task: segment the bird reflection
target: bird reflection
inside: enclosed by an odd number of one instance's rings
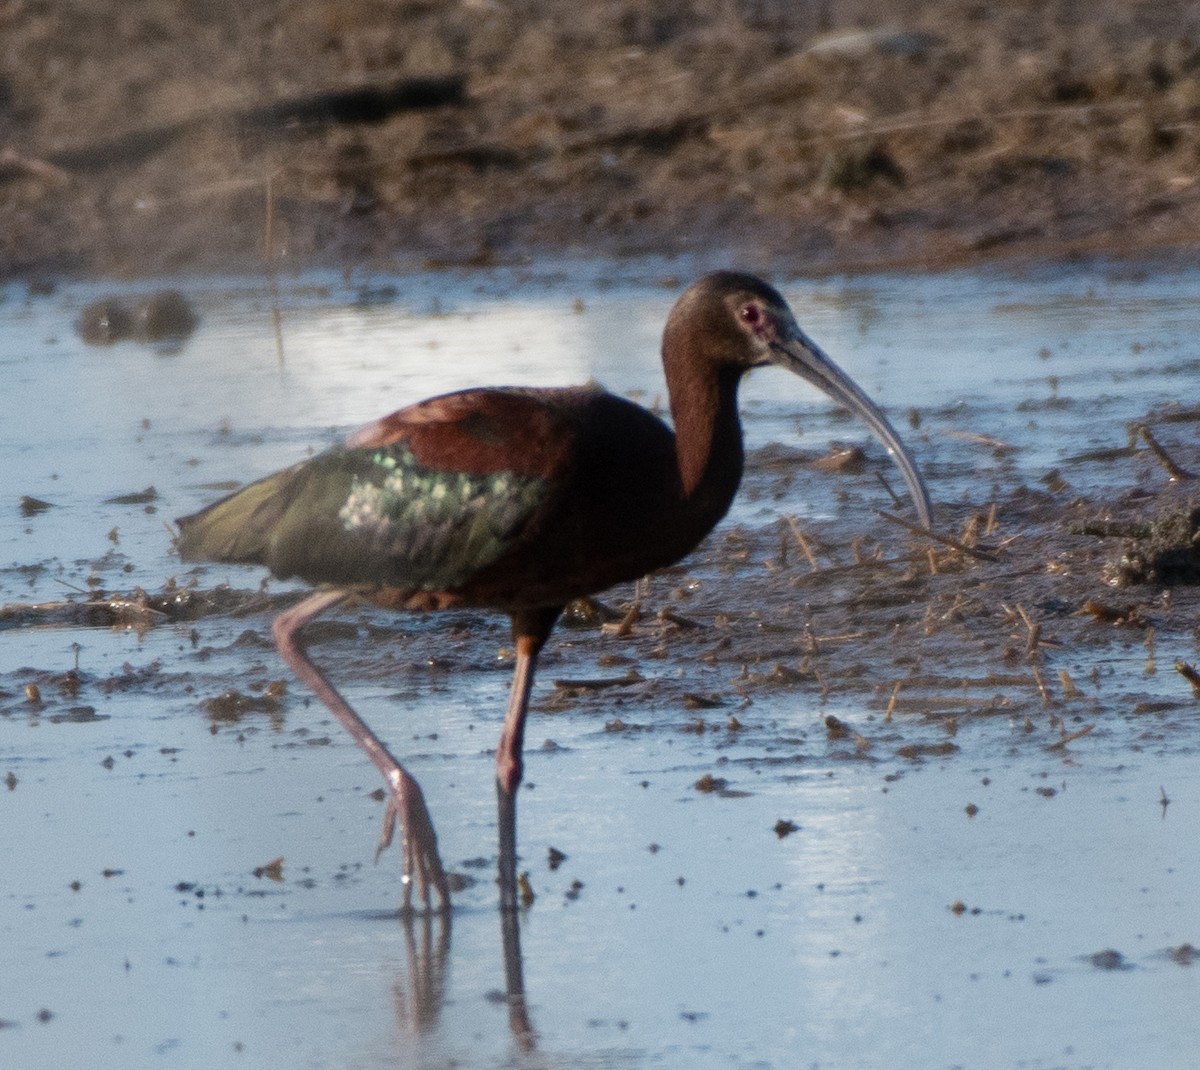
[[[419,915],[408,911],[400,916],[405,937],[408,984],[398,981],[393,988],[397,1018],[402,1031],[414,1036],[426,1035],[436,1027],[445,997],[446,966],[451,942],[451,920],[448,912],[442,912],[436,918],[428,912]]]
[[[447,911],[401,912],[400,919],[404,931],[407,963],[407,979],[398,981],[393,986],[396,1017],[402,1032],[414,1037],[426,1036],[436,1030],[446,995],[446,978],[451,942],[451,913]],[[521,913],[517,911],[501,911],[500,915],[505,984],[504,997],[507,1003],[509,1026],[515,1044],[524,1053],[536,1048],[536,1035],[529,1017],[525,993],[519,928]]]
[[[523,962],[520,947],[519,925],[521,914],[515,910],[500,911],[505,974],[505,989],[508,1002],[510,1030],[517,1045],[523,1051],[534,1051],[536,1038],[528,1013],[523,980]]]

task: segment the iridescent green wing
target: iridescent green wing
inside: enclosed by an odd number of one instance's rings
[[[449,590],[461,585],[500,556],[517,540],[546,496],[549,486],[543,478],[506,471],[479,474],[441,470],[421,465],[402,441],[370,451],[349,451],[338,461],[341,500],[336,510],[339,532],[329,538],[328,551],[362,561],[367,573],[377,578],[381,566],[388,576],[388,584],[427,590]]]
[[[420,464],[403,441],[369,449],[335,449],[261,480],[198,513],[181,519],[177,547],[184,560],[212,560],[264,564],[280,577],[299,576],[315,583],[391,586],[420,590],[451,590],[497,559],[519,538],[549,491],[546,479],[504,471],[473,473],[441,470]]]

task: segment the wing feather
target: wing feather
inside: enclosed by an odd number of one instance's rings
[[[536,519],[553,494],[555,474],[560,471],[574,432],[570,405],[544,391],[470,391],[435,399],[396,413],[352,435],[347,444],[265,478],[194,515],[180,519],[179,552],[183,558],[264,564],[280,577],[298,576],[315,583],[396,587],[416,591],[444,591],[460,587],[510,549]]]

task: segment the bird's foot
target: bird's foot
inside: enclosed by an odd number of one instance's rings
[[[412,895],[414,882],[425,912],[431,911],[431,887],[439,899],[437,910],[444,912],[450,909],[449,884],[438,853],[436,833],[419,784],[403,770],[391,774],[391,787],[384,815],[380,839],[376,853],[376,861],[392,842],[397,821],[401,827],[401,847],[403,858],[403,898],[401,912],[406,915],[413,912]]]

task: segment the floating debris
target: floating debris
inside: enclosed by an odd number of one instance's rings
[[[82,340],[91,345],[107,346],[126,340],[154,343],[183,341],[193,333],[200,320],[191,302],[178,290],[163,290],[139,298],[131,305],[120,297],[107,297],[84,307],[76,321],[75,328]]]
[[[694,788],[701,793],[712,793],[724,790],[727,786],[728,782],[725,778],[715,777],[710,774],[706,774],[695,782]]]
[[[110,345],[130,336],[131,327],[131,315],[128,307],[117,299],[105,298],[86,306],[81,312],[75,324],[76,331],[85,343],[101,346]]]
[[[910,760],[918,760],[924,757],[944,757],[956,753],[960,749],[957,745],[948,741],[939,743],[926,744],[914,743],[899,747],[896,752],[897,756]]]
[[[1185,943],[1176,948],[1170,949],[1168,953],[1170,958],[1179,965],[1188,966],[1195,964],[1200,958],[1200,950],[1189,943]]]
[[[523,872],[517,876],[517,885],[520,901],[522,906],[527,908],[531,906],[535,900],[536,896],[530,880],[530,876],[528,872]],[[568,898],[571,898],[570,893],[568,893]]]
[[[715,777],[710,774],[706,774],[695,782],[694,787],[698,792],[709,794],[716,794],[723,798],[745,798],[751,796],[751,792],[729,788],[727,779],[720,777]]]
[[[278,714],[281,705],[279,699],[271,695],[249,696],[234,688],[202,702],[202,706],[214,722],[237,722],[249,713],[260,712],[271,714]]]
[[[112,497],[104,500],[104,504],[127,505],[149,504],[159,498],[155,486],[149,486],[145,490]]]
[[[856,475],[865,472],[867,458],[865,453],[858,445],[849,447],[834,447],[827,454],[812,461],[809,466],[815,470],[833,474],[843,474]]]
[[[110,719],[109,715],[98,715],[92,706],[77,706],[72,707],[61,713],[54,714],[47,719],[53,724],[81,724],[101,722]]]
[[[280,883],[284,881],[283,872],[284,856],[279,856],[262,866],[256,867],[252,872],[255,877],[259,879],[268,879]]]
[[[1089,599],[1084,604],[1080,612],[1084,614],[1090,614],[1096,621],[1117,626],[1122,626],[1132,624],[1139,626],[1147,626],[1148,622],[1136,606],[1113,606],[1094,599]]]
[[[27,495],[23,495],[19,500],[19,508],[23,517],[30,518],[48,510],[54,507],[52,503]]]
[[[559,678],[553,679],[552,683],[557,690],[562,691],[569,695],[574,695],[617,687],[627,686],[644,682],[645,678],[634,669],[630,669],[623,677],[616,677],[575,679]]]
[[[1112,949],[1105,949],[1088,956],[1088,960],[1092,966],[1100,970],[1113,971],[1131,970],[1132,966],[1119,951]]]

